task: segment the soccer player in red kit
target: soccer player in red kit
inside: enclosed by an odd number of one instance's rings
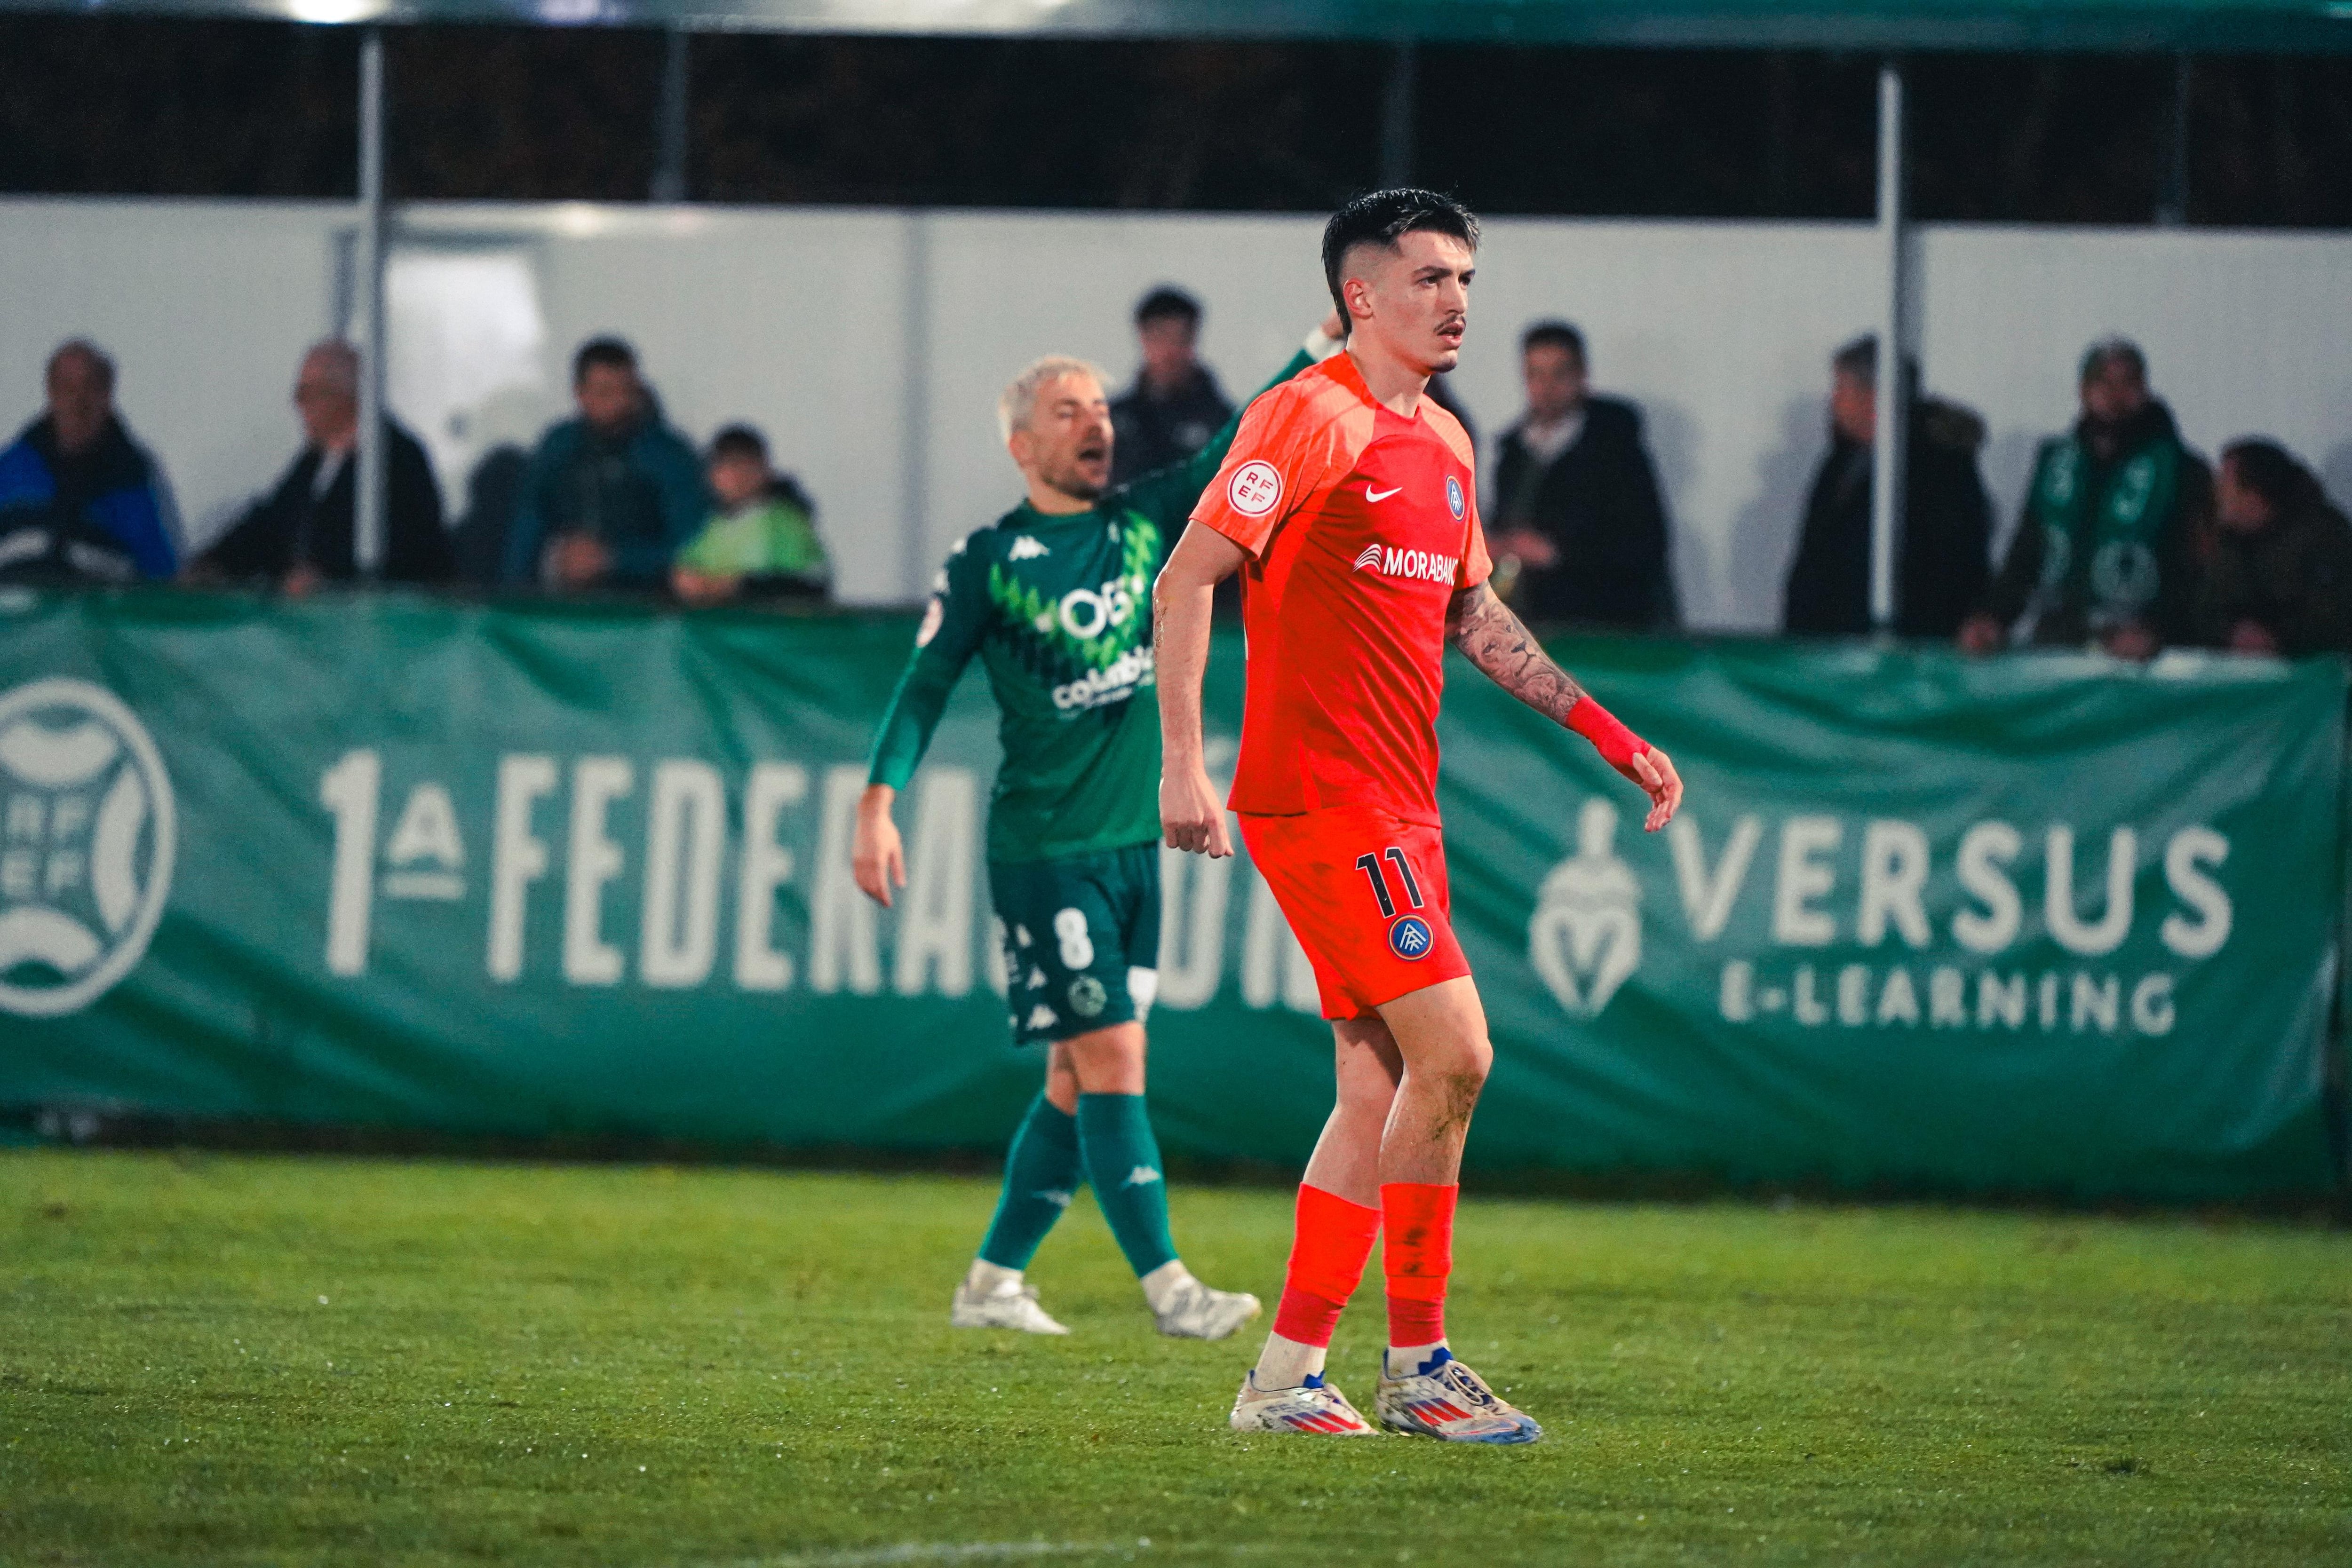
[[[1155,587],[1156,642],[1163,743],[1160,812],[1167,844],[1215,856],[1232,853],[1225,819],[1203,766],[1201,695],[1214,585],[1242,572],[1247,656],[1244,733],[1230,801],[1255,862],[1309,956],[1336,1041],[1337,1100],[1298,1193],[1294,1246],[1275,1329],[1235,1400],[1234,1428],[1354,1436],[1374,1430],[1321,1375],[1332,1332],[1382,1229],[1390,1333],[1375,1404],[1382,1427],[1459,1442],[1531,1443],[1541,1430],[1448,1352],[1443,1319],[1461,1151],[1492,1057],[1483,1009],[1453,928],[1435,790],[1435,726],[1447,643],[1528,705],[1590,739],[1612,767],[1650,795],[1649,831],[1664,827],[1683,796],[1673,763],[1600,708],[1495,596],[1475,502],[1474,450],[1461,425],[1423,393],[1428,379],[1457,363],[1477,242],[1476,219],[1452,200],[1423,190],[1387,190],[1356,199],[1331,218],[1322,242],[1327,284],[1349,329],[1346,350],[1258,398]]]

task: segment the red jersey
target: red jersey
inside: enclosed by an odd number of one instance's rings
[[[1243,737],[1229,806],[1242,814],[1294,814],[1338,805],[1377,805],[1410,821],[1437,824],[1435,720],[1442,689],[1446,612],[1454,591],[1485,581],[1491,570],[1475,506],[1474,448],[1459,423],[1426,396],[1409,420],[1374,400],[1350,356],[1342,352],[1257,398],[1244,414],[1223,466],[1192,515],[1248,552],[1243,584],[1247,656]]]

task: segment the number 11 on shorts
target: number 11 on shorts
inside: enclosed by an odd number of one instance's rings
[[[1394,866],[1411,908],[1418,910],[1423,907],[1424,901],[1408,860],[1400,847],[1391,844],[1378,854],[1365,853],[1353,863],[1367,876],[1383,918],[1393,917],[1398,911],[1381,862],[1384,858]]]

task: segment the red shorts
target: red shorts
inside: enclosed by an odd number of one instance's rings
[[[1383,1002],[1471,972],[1450,923],[1450,896],[1441,830],[1407,821],[1379,807],[1341,806],[1292,815],[1241,815],[1241,832],[1251,857],[1314,967],[1324,1017],[1338,1019],[1370,1016]]]

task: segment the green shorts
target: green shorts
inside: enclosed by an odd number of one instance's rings
[[[1001,923],[1010,1019],[1017,1044],[1053,1042],[1122,1022],[1143,1022],[1156,991],[1161,913],[1159,845],[1148,843],[1108,851],[1021,863],[989,863],[992,897]]]

